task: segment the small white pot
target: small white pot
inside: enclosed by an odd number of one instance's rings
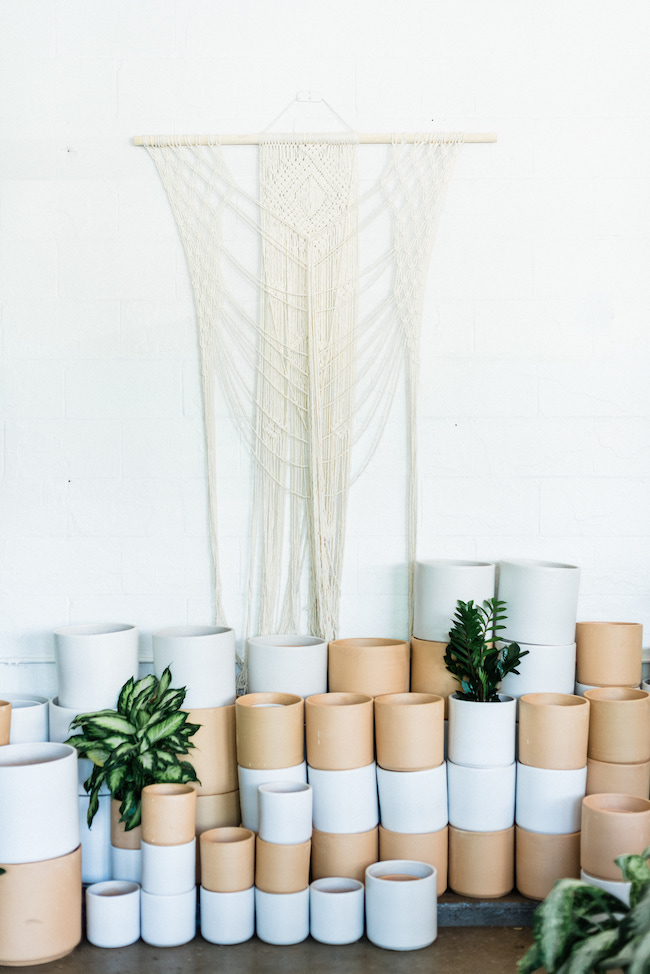
[[[309,887],[299,892],[285,894],[267,893],[255,887],[256,932],[259,939],[266,943],[277,945],[286,945],[299,943],[305,940],[309,934]]]
[[[45,742],[49,739],[48,714],[48,702],[47,698],[35,695],[3,693],[3,699],[12,704],[10,731],[10,744]]]
[[[143,940],[150,945],[161,947],[179,946],[188,942],[194,938],[196,931],[196,891],[194,887],[189,891],[174,895],[157,895],[141,890],[141,935]]]
[[[399,950],[421,949],[433,943],[437,936],[437,886],[436,869],[427,863],[405,860],[387,860],[370,865],[366,870],[366,922],[368,939],[375,945],[386,949]]]
[[[49,700],[48,704],[49,720],[49,741],[64,743],[72,735],[79,732],[70,728],[70,724],[80,712],[76,709],[64,708],[59,705],[57,696]],[[84,784],[92,772],[94,766],[91,760],[79,757],[77,763],[78,793],[81,797],[86,795]],[[110,795],[108,785],[104,784],[100,788],[99,795]]]
[[[251,939],[255,932],[255,890],[253,886],[248,889],[235,892],[213,892],[200,887],[200,928],[203,938],[209,942],[221,945],[228,945],[241,943]]]
[[[67,626],[55,630],[55,651],[59,704],[63,707],[77,709],[77,713],[95,712],[104,709],[115,709],[121,689],[131,676],[138,680],[138,630],[132,624],[104,624]]]
[[[628,908],[630,904],[631,881],[625,882],[621,881],[619,882],[595,877],[587,873],[581,869],[580,873],[580,877],[582,881],[592,886],[605,890],[622,901]]]
[[[376,768],[381,826],[389,831],[401,833],[423,833],[436,832],[445,827],[448,821],[447,776],[446,763],[435,768],[412,772],[388,771],[380,767]]]
[[[195,888],[196,882],[196,838],[189,842],[173,846],[160,846],[141,841],[142,861],[142,890],[159,896],[171,896],[183,893]]]
[[[243,827],[255,832],[259,832],[259,806],[258,789],[260,785],[280,781],[292,781],[306,783],[307,779],[307,764],[303,762],[290,768],[272,769],[257,769],[238,766],[239,795],[241,812],[241,823]]]
[[[247,643],[248,692],[272,692],[291,693],[304,697],[327,692],[328,643],[318,637],[295,635],[271,635],[248,638]]]
[[[449,823],[456,829],[472,832],[495,832],[505,830],[513,826],[515,815],[516,765],[514,761],[510,766],[494,768],[475,768],[456,765],[449,761],[447,765],[448,777]]]
[[[498,599],[506,602],[507,617],[502,635],[502,639],[539,645],[567,645],[574,641],[580,577],[580,567],[554,562],[527,560],[506,560],[499,563]]]
[[[141,848],[131,849],[116,847],[111,844],[110,849],[111,871],[112,879],[131,882],[141,885],[142,875],[142,852]]]
[[[313,939],[321,943],[339,945],[354,943],[362,937],[364,932],[364,884],[354,879],[333,877],[313,881],[310,886],[310,933]]]
[[[574,694],[576,659],[576,644],[573,642],[563,646],[547,645],[536,645],[520,643],[520,648],[528,653],[521,660],[517,668],[520,672],[507,674],[503,680],[500,689],[502,693],[518,699],[522,695],[530,693],[547,692]]]
[[[275,844],[297,844],[305,842],[312,837],[312,789],[309,784],[292,781],[277,781],[258,786],[259,814],[259,836],[263,841]]]
[[[575,682],[575,695],[584,697],[585,693],[590,690],[595,689],[600,689],[599,687]]]
[[[582,802],[586,790],[587,767],[569,770],[555,770],[538,768],[518,763],[517,770],[516,803],[516,824],[527,831],[551,835],[559,835],[577,832],[581,827]]]
[[[58,743],[41,742],[4,745],[0,750],[0,862],[13,864],[40,861],[64,856],[74,851],[80,843],[77,785],[77,755],[73,747]]]
[[[379,822],[376,765],[374,762],[365,767],[340,771],[331,771],[308,768],[308,778],[313,790],[313,827],[321,832],[334,833],[357,833],[366,832],[376,827]]]
[[[453,693],[449,698],[448,760],[458,765],[489,768],[510,766],[515,761],[516,717],[516,699],[499,694],[499,702],[486,703],[467,700]]]
[[[107,881],[93,884],[88,887],[85,894],[86,912],[86,933],[88,941],[95,946],[103,948],[113,948],[124,947],[136,942],[140,937],[140,888],[136,883],[121,881]]]
[[[486,600],[494,597],[495,587],[495,564],[482,562],[445,560],[416,561],[414,572],[414,612],[413,635],[420,639],[437,642],[448,642],[449,632],[452,627],[458,599],[466,602],[471,600],[480,605]]]
[[[234,629],[212,626],[177,626],[158,631],[152,637],[154,667],[155,674],[159,679],[167,665],[172,671],[172,687],[187,687],[184,705],[184,709],[216,708],[230,705],[235,703],[236,658]]]
[[[99,807],[93,819],[90,829],[87,824],[87,816],[90,800],[89,796],[78,796],[80,837],[82,849],[82,882],[88,884],[104,883],[112,878],[110,831],[111,827],[110,806],[111,800],[110,795],[99,796]]]

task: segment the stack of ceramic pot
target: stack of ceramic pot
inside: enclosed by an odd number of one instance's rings
[[[200,837],[200,851],[202,884],[200,890],[200,920],[202,937],[210,942],[222,945],[240,943],[250,939],[255,931],[255,836],[253,832],[241,827],[222,827],[204,831]]]
[[[449,699],[448,782],[449,812],[449,887],[458,894],[484,898],[495,898],[507,894],[514,887],[514,829],[516,774],[515,751],[516,699],[500,695],[499,702],[475,702],[454,694]]]
[[[49,702],[50,740],[63,741],[79,730],[69,728],[76,715],[104,710],[115,710],[122,687],[131,678],[138,680],[138,629],[131,624],[117,624],[70,625],[55,630],[55,654],[57,674],[58,695]],[[111,820],[111,802],[107,786],[102,786],[99,797],[99,807],[90,829],[87,824],[87,815],[90,799],[82,785],[92,772],[92,762],[80,758],[78,765],[79,816],[82,850],[83,882],[93,884],[114,878],[139,882],[139,855],[134,834],[123,840],[124,831],[117,828],[115,812]],[[125,840],[128,847],[124,853],[119,846]],[[111,833],[111,821],[115,827]]]
[[[77,755],[72,747],[60,743],[40,742],[6,745],[0,748],[0,867],[5,871],[0,880],[0,965],[25,966],[49,962],[69,954],[82,938],[81,904],[82,882],[77,787]]]
[[[620,870],[615,861],[618,856],[626,854],[641,855],[650,844],[650,801],[646,798],[622,794],[604,793],[586,796],[583,800],[582,814],[581,863],[581,878],[592,885],[600,887],[617,896],[625,903],[629,905],[631,883],[623,881]]]
[[[584,697],[590,701],[590,720],[587,770],[587,794],[616,793],[648,798],[650,774],[650,694],[644,690],[620,686],[598,688],[585,691]]]
[[[517,770],[516,817],[516,882],[519,892],[534,899],[544,899],[559,878],[579,878],[581,811],[587,776],[587,746],[589,727],[589,701],[579,696],[549,693],[536,693],[522,696],[519,701],[519,758]]]
[[[528,693],[547,692],[573,695],[575,688],[576,647],[575,641],[576,619],[579,589],[580,569],[576,566],[552,562],[528,560],[507,560],[499,563],[498,599],[506,603],[506,622],[502,635],[504,640],[517,642],[525,653],[516,669],[520,672],[508,674],[503,681],[500,691],[516,698]]]
[[[260,785],[275,781],[306,782],[306,764],[304,758],[304,702],[301,696],[284,693],[251,693],[237,698],[235,706],[236,728],[236,748],[241,814],[241,824],[255,833],[259,831],[258,789]]]
[[[373,698],[367,694],[347,692],[330,692],[309,697],[305,702],[306,742],[309,779],[313,789],[312,879],[340,877],[363,882],[367,865],[378,860],[378,811],[374,738]]]
[[[413,860],[427,862],[436,869],[438,896],[445,892],[447,885],[448,831],[447,771],[444,759],[444,701],[442,697],[430,694],[409,693],[388,695],[375,698],[375,732],[379,805],[380,810],[379,847],[379,860]]]
[[[296,694],[305,697],[327,691],[328,667],[328,643],[318,637],[295,635],[270,635],[253,637],[247,639],[247,692],[282,692]]]
[[[410,688],[412,692],[437,694],[445,699],[445,717],[448,717],[448,696],[458,690],[458,682],[447,670],[444,661],[449,632],[452,628],[458,600],[482,605],[485,600],[493,598],[495,590],[495,563],[445,560],[416,561],[414,572],[414,612]]]
[[[144,941],[154,946],[178,946],[194,938],[196,926],[196,842],[195,833],[196,791],[188,784],[153,784],[142,788],[142,844],[141,934]]]
[[[292,781],[276,781],[261,785],[258,790],[259,808],[259,833],[256,839],[255,870],[255,904],[257,936],[264,942],[282,945],[302,942],[309,935],[309,886],[312,820],[312,790],[309,784]]]

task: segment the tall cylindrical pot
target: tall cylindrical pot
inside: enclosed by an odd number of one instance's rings
[[[587,762],[590,704],[588,699],[571,694],[541,693],[530,693],[519,699],[518,755],[520,763],[540,768],[562,770],[583,768]]]
[[[530,898],[540,900],[545,899],[557,880],[565,878],[580,878],[580,830],[570,834],[552,835],[535,833],[516,826],[515,831],[516,885],[521,894]]]
[[[314,636],[290,635],[253,636],[247,640],[247,654],[248,692],[279,692],[296,694],[304,698],[316,694],[326,693],[327,689],[328,649],[326,641]]]
[[[425,862],[435,867],[437,878],[437,893],[439,897],[446,891],[448,879],[448,825],[437,832],[418,834],[398,833],[389,830],[379,825],[379,860],[396,859],[407,859]]]
[[[576,680],[581,683],[599,686],[620,686],[639,685],[642,678],[642,639],[643,627],[641,623],[619,622],[578,622],[576,626],[577,658],[577,667]]]
[[[255,693],[238,697],[235,706],[237,761],[239,766],[252,769],[275,769],[293,767],[304,760],[304,702],[302,697],[293,694],[275,693]]]
[[[439,695],[412,693],[385,695],[375,698],[375,733],[377,764],[388,771],[399,772],[416,772],[437,767],[442,764],[444,757],[444,700]]]
[[[369,765],[374,759],[374,749],[373,698],[366,694],[329,692],[308,697],[305,702],[306,748],[308,765],[323,770],[344,770]]]
[[[650,844],[650,800],[632,796],[611,794],[587,795],[583,800],[582,813],[581,867],[589,874],[599,878],[619,881],[622,875],[614,859],[623,854],[641,854]]]
[[[447,560],[416,561],[414,571],[414,611],[413,632],[418,639],[433,641],[446,641],[454,619],[458,599],[467,602],[471,600],[480,605],[486,600],[495,597],[495,563]]]
[[[410,643],[398,640],[382,638],[353,638],[336,640],[329,643],[328,676],[329,689],[333,692],[348,692],[366,694],[373,697],[393,693],[404,693],[409,691],[410,666]]]
[[[579,590],[580,570],[577,566],[547,561],[523,560],[503,560],[499,565],[498,598],[507,604],[507,617],[502,635],[502,639],[539,645],[567,645],[574,641]]]
[[[369,866],[366,871],[366,925],[368,939],[378,947],[395,950],[411,950],[424,948],[434,942],[437,936],[437,884],[435,868],[427,863],[405,860],[385,860]]]
[[[117,623],[98,624],[65,626],[55,630],[55,654],[57,675],[58,699],[61,706],[87,713],[107,709],[115,709],[122,686],[132,677],[138,679],[138,630],[134,625]]]
[[[86,914],[86,933],[88,941],[95,946],[105,948],[113,948],[124,947],[134,943],[140,938],[140,887],[136,883],[117,880],[110,880],[89,885],[85,892]]]
[[[484,899],[498,898],[506,895],[513,889],[515,878],[515,836],[514,827],[494,832],[474,832],[459,829],[449,826],[449,887],[459,895]]]
[[[187,709],[219,708],[235,703],[236,659],[234,630],[226,627],[208,626],[175,626],[155,632],[152,638],[155,676],[160,677],[166,667],[170,667],[172,675],[172,687],[187,687],[184,705]]]

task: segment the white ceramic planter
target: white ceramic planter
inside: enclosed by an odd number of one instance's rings
[[[103,624],[67,626],[55,630],[55,652],[58,688],[58,701],[62,707],[77,708],[77,713],[85,713],[108,709],[115,709],[122,686],[132,677],[138,679],[138,630],[133,624]]]
[[[484,703],[466,700],[453,693],[449,698],[448,743],[447,741],[448,759],[456,764],[471,767],[508,767],[515,761],[516,717],[516,702],[514,698],[500,695],[500,703]]]
[[[366,767],[341,771],[326,771],[308,767],[308,779],[313,791],[313,827],[321,832],[332,833],[357,833],[366,832],[376,827],[379,822],[379,813],[377,787],[376,765],[374,762]]]
[[[49,737],[48,716],[48,702],[47,698],[35,695],[3,693],[3,699],[12,704],[9,744],[34,743],[47,741]]]
[[[99,807],[93,819],[91,829],[87,824],[87,814],[90,801],[90,796],[79,796],[78,800],[79,812],[79,826],[82,851],[82,882],[88,884],[104,883],[112,878],[110,833],[111,827],[110,804],[111,800],[110,795],[99,796]]]
[[[506,560],[499,563],[498,599],[506,602],[507,617],[502,635],[502,639],[539,645],[567,645],[574,641],[580,577],[580,569],[576,566],[554,562],[527,560]]]
[[[272,692],[291,693],[305,697],[327,692],[328,648],[327,642],[317,637],[296,635],[271,635],[248,638],[247,645],[248,692]]]
[[[400,833],[424,833],[437,832],[446,826],[448,821],[447,776],[446,763],[435,768],[412,772],[388,771],[380,767],[377,768],[377,780],[381,825],[390,831]]]
[[[631,882],[616,881],[603,879],[591,875],[580,869],[580,877],[582,881],[592,886],[605,890],[622,901],[625,905],[629,907],[630,901]]]
[[[86,912],[86,933],[88,941],[95,946],[103,948],[115,948],[127,946],[140,939],[140,888],[136,883],[121,881],[107,881],[93,884],[88,887],[85,894]]]
[[[254,832],[259,832],[259,806],[258,789],[260,785],[280,781],[291,781],[306,783],[307,779],[307,764],[303,762],[290,768],[272,769],[261,769],[238,767],[239,794],[241,813],[241,823],[244,827]]]
[[[174,846],[153,845],[142,840],[141,844],[142,858],[142,890],[158,896],[174,896],[195,888],[196,882],[196,839],[189,842]]]
[[[575,685],[575,695],[584,697],[585,693],[590,690],[599,689],[599,687],[587,684],[583,684],[576,682]]]
[[[414,617],[413,634],[421,640],[447,642],[458,600],[466,602],[471,600],[480,605],[487,599],[493,598],[495,591],[495,564],[482,562],[445,560],[416,561],[414,572]]]
[[[49,741],[63,743],[72,735],[79,731],[71,729],[70,724],[81,711],[74,709],[61,707],[58,702],[58,697],[49,700],[48,704],[49,724]],[[84,783],[93,771],[93,762],[86,758],[79,757],[77,763],[78,793],[81,797],[86,795]],[[109,789],[105,783],[100,788],[100,795],[110,795]]]
[[[581,827],[582,801],[585,795],[587,772],[587,767],[569,770],[555,770],[539,768],[517,763],[516,809],[516,824],[527,831],[551,835],[560,835],[578,832]]]
[[[200,928],[203,938],[209,942],[221,945],[228,945],[242,943],[250,939],[255,933],[255,890],[252,885],[249,889],[235,892],[213,892],[200,887]]]
[[[519,674],[509,673],[501,683],[501,693],[517,698],[525,694],[543,692],[573,694],[575,684],[576,644],[573,642],[563,646],[519,644],[521,649],[529,653],[521,659],[518,666]]]
[[[362,937],[364,932],[364,907],[365,903],[364,884],[356,880],[338,877],[333,877],[313,881],[310,886],[310,933],[313,939],[321,943],[339,945],[354,943]]]
[[[160,896],[141,890],[141,937],[149,945],[161,947],[179,946],[188,942],[194,938],[196,931],[196,891],[194,887],[190,890],[176,895]]]
[[[167,666],[171,669],[173,687],[186,687],[187,691],[183,706],[188,709],[225,707],[234,703],[236,692],[235,684],[236,672],[235,634],[233,629],[213,626],[177,626],[158,631],[152,637],[154,668],[155,676],[160,677]]]
[[[77,755],[73,747],[57,743],[44,742],[38,743],[9,744],[0,748],[0,863],[24,863],[56,858],[69,854],[80,845],[77,785]]]
[[[309,887],[299,892],[286,894],[268,893],[255,888],[256,933],[259,939],[266,943],[277,945],[288,945],[304,941],[309,934]]]
[[[258,786],[259,814],[259,836],[263,841],[275,844],[296,844],[305,842],[312,837],[312,817],[313,807],[311,786],[305,783],[290,781],[277,781]]]
[[[112,879],[136,883],[140,886],[142,878],[142,852],[141,848],[134,849],[122,848],[111,845],[110,850],[111,871]]]
[[[513,826],[515,815],[516,767],[515,761],[509,767],[489,768],[475,768],[456,765],[449,761],[447,765],[448,777],[449,823],[456,829],[471,832],[501,832]]]
[[[370,865],[366,871],[366,922],[368,939],[375,945],[386,949],[399,950],[421,949],[434,942],[437,935],[437,885],[435,868],[426,863],[406,860],[387,860]]]

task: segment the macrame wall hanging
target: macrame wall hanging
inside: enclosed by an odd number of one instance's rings
[[[200,341],[208,465],[210,524],[217,623],[226,623],[221,591],[217,521],[217,455],[215,437],[215,396],[218,384],[253,458],[253,473],[247,635],[303,632],[305,606],[309,633],[330,640],[337,635],[349,487],[366,468],[381,438],[402,375],[406,377],[410,403],[406,557],[412,574],[416,548],[417,498],[417,385],[422,308],[429,261],[442,201],[464,135],[367,136],[363,141],[389,141],[388,157],[382,177],[360,196],[358,174],[359,136],[342,134],[268,135],[257,137],[140,137],[154,161],[168,195],[180,231],[193,284]],[[221,145],[227,141],[259,143],[259,198],[245,190],[228,170]],[[470,140],[493,141],[491,135]]]

